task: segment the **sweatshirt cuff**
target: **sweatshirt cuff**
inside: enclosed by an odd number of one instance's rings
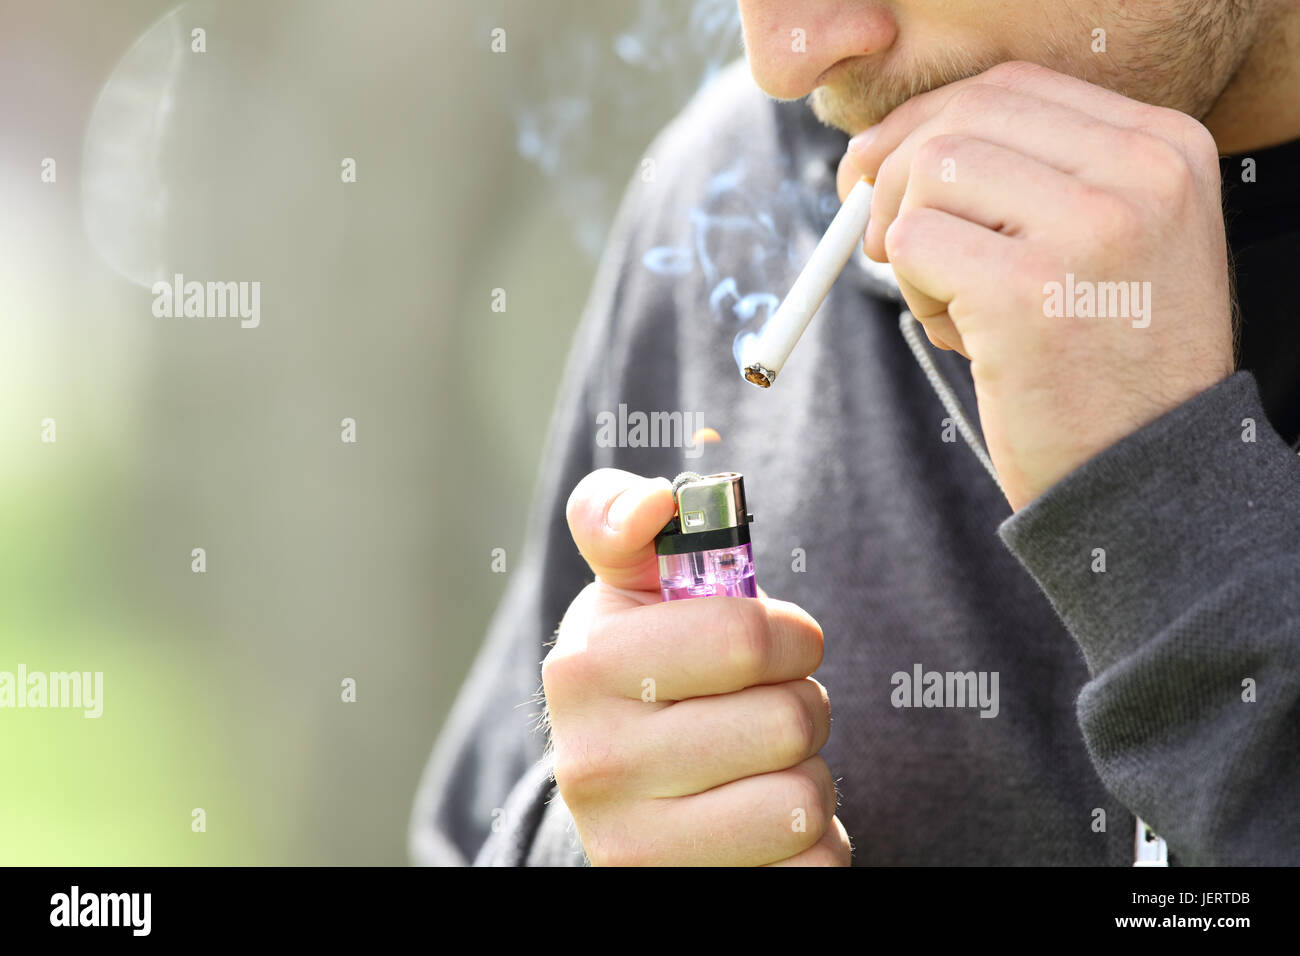
[[[1040,586],[1082,649],[1092,677],[1130,654],[1226,580],[1241,576],[1251,564],[1295,547],[1300,526],[1300,461],[1269,423],[1252,373],[1241,371],[1192,398],[1094,457],[999,526],[998,534]]]

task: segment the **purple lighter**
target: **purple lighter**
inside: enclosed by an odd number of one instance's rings
[[[743,475],[733,472],[701,476],[693,472],[683,472],[674,478],[672,485],[676,509],[674,517],[655,538],[662,595],[665,601],[712,596],[758,597],[749,527],[752,517],[746,510]]]

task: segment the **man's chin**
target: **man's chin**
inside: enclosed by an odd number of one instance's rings
[[[879,107],[872,108],[861,102],[850,102],[848,97],[828,86],[817,87],[805,100],[815,115],[823,124],[838,129],[851,137],[866,128],[880,122],[899,103],[891,104],[888,109]]]

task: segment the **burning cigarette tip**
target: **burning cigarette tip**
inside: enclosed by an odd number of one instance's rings
[[[786,297],[758,334],[757,338],[747,343],[744,352],[744,376],[747,381],[761,388],[770,388],[795,346],[863,237],[869,219],[873,190],[864,178],[854,185],[793,284]]]

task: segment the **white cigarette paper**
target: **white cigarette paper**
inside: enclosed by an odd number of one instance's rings
[[[744,377],[753,384],[766,388],[772,384],[804,331],[828,294],[835,280],[844,268],[856,246],[861,242],[869,220],[873,188],[863,179],[854,185],[781,304],[746,351]]]

